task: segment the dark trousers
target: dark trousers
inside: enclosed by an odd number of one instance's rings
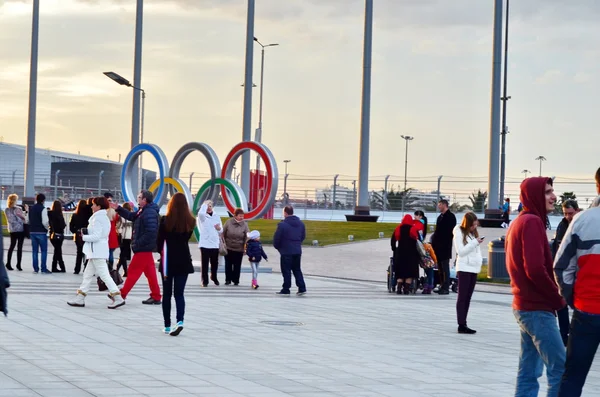
[[[65,266],[62,253],[62,249],[64,238],[51,238],[50,241],[53,247],[54,247],[54,251],[52,261],[52,272],[58,272],[58,268],[60,267],[61,271],[65,271]]]
[[[76,240],[76,249],[77,249],[75,265],[74,273],[78,274],[80,273],[83,260],[84,256],[83,251],[84,242],[80,240]]]
[[[301,268],[301,255],[281,255],[280,263],[281,271],[284,280],[283,283],[281,292],[286,293],[290,293],[291,283],[291,276],[293,272],[296,284],[298,288],[298,292],[306,292],[306,287]]]
[[[17,247],[17,269],[21,268],[22,255],[23,249],[23,245],[25,237],[25,232],[14,232],[10,234],[10,244],[8,252],[7,261],[7,266],[10,267],[11,263],[12,256],[15,246]]]
[[[128,261],[131,260],[131,239],[123,239],[121,242],[119,260],[117,266],[117,270],[118,272],[121,266],[124,270],[124,276],[126,276],[128,267]]]
[[[241,266],[244,254],[243,252],[236,252],[230,250],[225,257],[225,271],[226,283],[232,282],[237,285],[240,281]]]
[[[557,315],[559,324],[559,328],[562,339],[563,339],[563,343],[567,346],[569,333],[570,324],[569,311],[568,306],[566,306],[558,311],[557,310]]]
[[[596,352],[600,343],[600,315],[595,315],[583,313],[575,310],[572,318],[569,338],[568,342],[565,369],[562,379],[558,397],[577,397],[581,396],[586,379],[593,362]]]
[[[210,262],[211,274],[211,278],[213,281],[217,280],[218,263],[219,249],[217,248],[213,249],[209,248],[201,248],[201,261],[202,285],[208,285],[209,278],[208,277],[208,267]]]
[[[477,280],[477,274],[473,273],[459,271],[457,274],[458,280],[458,296],[456,305],[457,315],[457,322],[459,326],[467,326],[467,317],[471,300]]]
[[[170,316],[171,312],[171,299],[174,295],[176,306],[176,318],[177,322],[184,322],[185,304],[184,292],[187,281],[188,275],[182,275],[163,277],[163,294],[162,307],[165,327],[171,327],[171,320]]]
[[[450,286],[450,259],[446,259],[444,260],[440,260],[438,264],[438,268],[441,287],[442,290],[448,291]]]

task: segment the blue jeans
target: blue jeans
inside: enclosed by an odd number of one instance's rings
[[[514,314],[520,327],[521,339],[521,347],[515,397],[537,397],[539,390],[538,380],[542,375],[545,364],[548,381],[547,397],[557,397],[561,380],[564,370],[566,353],[559,330],[556,318],[553,313],[544,311],[520,311],[514,310]]]
[[[44,233],[31,233],[30,235],[32,246],[32,253],[33,267],[35,272],[38,272],[40,270],[38,264],[38,249],[42,250],[41,251],[41,271],[46,273],[47,269],[46,263],[47,261],[47,254],[48,244],[47,235]]]
[[[109,249],[108,266],[109,270],[113,270],[114,260],[114,253],[115,249],[113,248],[114,249]]]
[[[184,322],[185,304],[184,292],[188,277],[186,273],[185,275],[169,276],[165,279],[163,276],[163,288],[162,307],[165,327],[171,327],[171,299],[174,294],[176,306],[176,316],[177,322]]]
[[[298,292],[306,292],[306,287],[301,268],[301,255],[281,255],[280,263],[281,271],[284,280],[281,292],[288,294],[290,293],[291,283],[291,276],[293,272],[296,284],[298,288]]]
[[[600,343],[600,315],[588,314],[575,310],[572,319],[567,351],[566,367],[560,388],[559,397],[577,397],[581,396],[582,390],[591,367],[597,350]]]
[[[434,269],[432,268],[429,268],[425,269],[426,278],[427,282],[427,286],[432,289],[433,289],[434,285]]]

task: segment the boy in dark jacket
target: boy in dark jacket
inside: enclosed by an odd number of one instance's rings
[[[556,200],[551,178],[528,178],[521,183],[521,199],[524,209],[510,226],[506,239],[506,265],[510,277],[513,296],[513,311],[520,328],[521,338],[521,347],[515,396],[530,396],[538,394],[539,386],[538,379],[542,374],[543,365],[547,367],[548,389],[548,396],[557,397],[565,365],[565,350],[556,319],[556,312],[564,308],[566,303],[560,295],[554,277],[552,254],[546,231],[549,213],[553,211]]]
[[[252,269],[252,288],[255,289],[259,288],[259,285],[257,284],[258,270],[259,265],[262,258],[268,261],[268,257],[264,251],[262,245],[260,241],[260,231],[254,230],[247,234],[248,240],[246,246],[246,255],[248,256]]]

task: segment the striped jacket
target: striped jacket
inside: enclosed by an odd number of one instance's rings
[[[568,228],[555,258],[554,268],[556,279],[562,294],[570,306],[585,313],[596,314],[600,315],[600,206],[595,206],[576,215]]]

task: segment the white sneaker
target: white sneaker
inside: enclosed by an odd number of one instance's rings
[[[85,295],[81,293],[78,292],[76,296],[72,299],[68,301],[67,302],[68,305],[74,307],[85,307]]]
[[[125,305],[126,302],[125,301],[120,294],[118,295],[113,296],[113,301],[112,303],[108,305],[108,309],[115,309],[124,305]]]

